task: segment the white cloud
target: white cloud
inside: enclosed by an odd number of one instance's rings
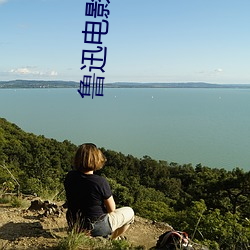
[[[220,73],[223,72],[223,69],[219,68],[214,70],[216,73]]]
[[[58,75],[58,72],[54,70],[48,71],[42,71],[36,70],[36,67],[32,67],[26,66],[28,67],[17,68],[9,70],[8,72],[12,74],[20,75],[25,76],[23,75],[30,76],[38,76],[49,77],[53,76],[53,77]]]
[[[30,70],[27,68],[20,68],[16,69],[12,69],[9,71],[10,73],[25,74],[30,74]]]
[[[51,76],[57,76],[59,74],[55,71],[53,69],[50,73]]]
[[[203,70],[196,73],[198,73],[204,75],[211,75],[209,76],[217,75],[221,73],[223,73],[223,69],[219,68],[212,70]]]
[[[6,0],[0,0],[0,5],[8,1]]]

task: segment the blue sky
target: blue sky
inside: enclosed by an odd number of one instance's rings
[[[201,81],[213,83],[250,83],[250,0],[244,0],[146,0],[110,0],[109,6],[110,14],[108,18],[109,24],[108,34],[102,37],[103,46],[107,46],[107,60],[104,68],[105,73],[99,75],[106,77],[104,82],[120,82],[124,81],[133,82],[180,82]],[[82,50],[90,48],[95,49],[97,45],[85,45],[83,32],[86,21],[101,21],[101,19],[95,19],[85,16],[85,8],[86,0],[0,0],[0,80],[29,79],[56,80],[67,80],[80,81],[83,75],[89,72],[80,71]],[[103,4],[107,0],[102,0]]]

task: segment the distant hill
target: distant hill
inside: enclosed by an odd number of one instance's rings
[[[106,87],[119,88],[250,88],[250,84],[214,84],[202,82],[196,82],[176,83],[147,83],[129,82],[131,83],[125,82],[116,82],[114,83],[109,83],[105,84]]]
[[[105,83],[104,86],[106,88],[237,88],[246,89],[250,88],[250,84],[214,84],[202,82],[197,82],[175,83],[153,83],[127,82],[116,82],[112,83]],[[12,81],[0,81],[0,88],[37,88],[79,88],[79,83],[72,81],[53,81],[31,80],[14,80]]]
[[[12,81],[0,81],[0,88],[75,88],[79,87],[79,83],[71,81],[51,81],[33,80],[14,80]]]

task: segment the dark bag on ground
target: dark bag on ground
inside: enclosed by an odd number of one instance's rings
[[[182,232],[173,230],[172,231],[168,231],[161,235],[158,240],[156,245],[155,249],[176,250],[182,249],[183,250],[189,250],[193,249],[191,245],[189,243],[188,235],[186,232]]]

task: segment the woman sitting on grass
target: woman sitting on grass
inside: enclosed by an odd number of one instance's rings
[[[75,155],[73,170],[68,173],[64,182],[68,208],[66,215],[67,220],[70,230],[76,230],[77,233],[89,229],[92,236],[99,236],[108,237],[110,234],[113,239],[115,239],[127,230],[130,224],[133,223],[134,217],[134,212],[132,208],[128,207],[123,207],[116,210],[116,205],[112,195],[112,192],[109,184],[104,177],[94,174],[94,171],[101,169],[104,165],[106,159],[102,152],[92,143],[87,143],[80,146],[79,147]]]

